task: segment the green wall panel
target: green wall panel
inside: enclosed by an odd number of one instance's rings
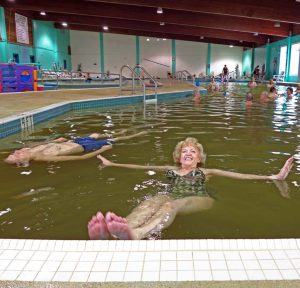
[[[244,73],[249,74],[251,75],[252,55],[252,49],[247,49],[249,50],[245,50],[243,54],[242,67],[242,75],[243,77]]]
[[[1,28],[0,31],[1,35],[0,40],[0,63],[2,62],[6,63],[8,61],[7,52],[7,42],[6,27],[5,20],[4,11],[3,7],[0,7],[0,24]]]

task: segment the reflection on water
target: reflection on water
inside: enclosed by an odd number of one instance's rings
[[[107,158],[120,163],[134,163],[144,165],[158,165],[173,164],[172,153],[176,143],[188,136],[193,136],[199,139],[208,155],[206,167],[247,173],[268,174],[277,173],[289,155],[295,154],[296,161],[291,174],[285,182],[236,180],[217,177],[209,179],[206,186],[216,199],[214,206],[209,210],[177,217],[173,225],[163,232],[162,238],[257,238],[300,237],[298,214],[300,202],[300,152],[299,97],[288,101],[282,97],[271,103],[263,104],[259,103],[260,87],[253,91],[254,103],[250,106],[245,106],[245,95],[248,90],[244,85],[228,85],[225,97],[223,92],[210,96],[203,96],[197,104],[189,97],[179,100],[159,103],[156,110],[154,105],[147,105],[144,114],[143,105],[103,108],[73,112],[38,126],[34,130],[1,140],[1,161],[5,158],[11,150],[22,147],[30,147],[62,136],[72,138],[100,131],[110,136],[127,128],[126,135],[149,129],[148,135],[116,143],[112,150],[104,152]],[[32,163],[28,168],[17,168],[0,162],[0,172],[3,180],[0,198],[0,238],[82,239],[87,239],[86,225],[90,217],[97,211],[114,211],[125,216],[143,200],[168,190],[168,182],[163,172],[125,169],[108,167],[102,169],[97,158],[81,161],[54,163]]]

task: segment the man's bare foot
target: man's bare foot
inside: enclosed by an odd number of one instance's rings
[[[107,226],[105,222],[105,219],[102,213],[100,212],[99,212],[94,216],[92,218],[88,224],[88,233],[91,240],[105,240],[114,239],[110,233]]]
[[[119,239],[124,240],[131,240],[135,239],[135,238],[131,229],[128,224],[126,219],[119,216],[111,212],[107,212],[105,219],[106,223],[109,233]]]

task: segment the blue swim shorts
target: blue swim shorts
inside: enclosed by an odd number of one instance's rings
[[[85,152],[89,152],[92,151],[97,150],[106,145],[110,145],[114,144],[114,141],[108,140],[100,140],[90,137],[80,137],[75,139],[74,138],[73,142],[78,144],[82,146],[83,147]]]

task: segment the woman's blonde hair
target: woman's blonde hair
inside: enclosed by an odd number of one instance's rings
[[[206,158],[206,153],[205,155],[204,150],[202,144],[200,144],[196,138],[192,137],[187,137],[185,140],[178,142],[174,149],[173,156],[174,161],[178,166],[180,163],[180,161],[181,151],[183,147],[191,145],[198,149],[200,154],[200,161],[198,164],[199,168],[200,167],[204,166]]]

